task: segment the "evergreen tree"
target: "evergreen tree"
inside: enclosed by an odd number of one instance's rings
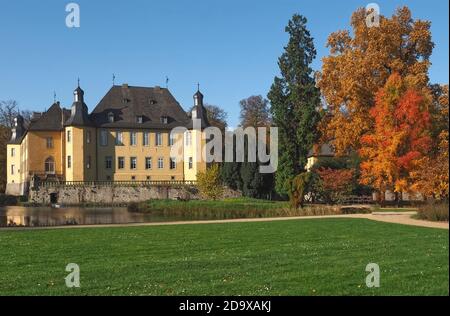
[[[316,56],[313,39],[306,27],[307,21],[305,17],[296,14],[289,22],[285,30],[290,36],[288,44],[278,62],[282,77],[275,77],[274,82],[268,95],[271,105],[272,118],[279,131],[279,162],[276,177],[276,192],[287,195],[287,181],[304,171],[307,160],[307,155],[312,146],[317,139],[317,125],[321,117],[317,110],[320,105],[320,93],[316,85],[312,70],[310,66]]]

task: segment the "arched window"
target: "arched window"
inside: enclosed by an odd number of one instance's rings
[[[50,157],[45,160],[45,172],[48,174],[54,174],[55,172],[55,162],[53,158],[54,157]]]

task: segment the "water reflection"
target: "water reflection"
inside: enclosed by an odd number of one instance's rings
[[[77,225],[121,224],[132,223],[139,223],[182,220],[182,218],[170,218],[162,216],[156,216],[148,214],[132,213],[128,212],[126,208],[90,208],[72,207],[56,209],[45,207],[24,207],[13,206],[0,208],[0,227],[37,227],[54,226]]]

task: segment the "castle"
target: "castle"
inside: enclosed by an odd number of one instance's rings
[[[126,84],[113,86],[89,115],[84,99],[84,92],[79,85],[74,91],[74,101],[70,110],[61,107],[60,103],[56,102],[44,113],[34,113],[29,122],[19,115],[15,119],[11,140],[7,146],[7,194],[16,195],[26,195],[31,180],[69,182],[112,181],[196,181],[198,171],[206,170],[206,163],[201,161],[197,147],[203,148],[203,128],[209,126],[202,93],[198,90],[194,95],[194,106],[191,112],[186,113],[167,88],[155,87],[137,87]],[[171,147],[176,142],[182,143],[182,161],[171,156]],[[170,131],[176,127],[186,128],[184,133],[174,134]],[[201,123],[201,129],[193,128],[193,118]]]

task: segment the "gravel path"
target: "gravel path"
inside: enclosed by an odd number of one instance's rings
[[[295,220],[314,219],[337,218],[354,218],[367,219],[376,221],[400,224],[433,228],[449,229],[449,222],[434,222],[414,219],[410,217],[416,214],[416,212],[393,212],[385,213],[379,212],[381,213],[363,214],[335,215],[315,216],[287,217],[263,218],[234,219],[226,220],[214,220],[192,221],[164,222],[142,223],[95,225],[80,225],[70,226],[48,227],[38,227],[32,228],[33,230],[46,229],[59,229],[82,228],[109,227],[127,227],[150,226],[183,225],[190,224],[203,224],[226,223],[253,222],[263,222],[276,221]],[[5,230],[26,230],[31,228],[16,227],[12,228],[0,228],[0,231]]]

